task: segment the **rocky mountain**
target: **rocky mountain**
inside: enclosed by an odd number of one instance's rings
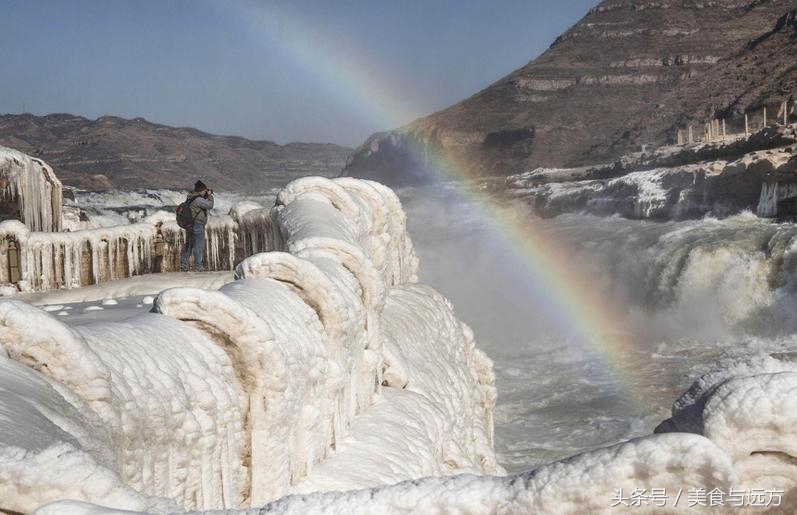
[[[727,120],[727,131],[737,133],[744,132],[744,116],[747,112],[751,128],[763,123],[763,108],[768,107],[768,121],[782,121],[781,101],[786,99],[788,108],[787,114],[794,118],[797,93],[797,8],[781,16],[770,31],[764,33],[704,73],[684,82],[677,88],[665,95],[661,103],[670,108],[655,110],[648,115],[644,123],[637,123],[621,133],[614,133],[615,139],[609,147],[602,149],[604,154],[610,156],[646,141],[660,142],[675,139],[677,130],[692,124],[702,132],[701,124],[712,118]]]
[[[93,120],[67,114],[40,115],[0,115],[0,144],[42,159],[50,165],[64,184],[88,189],[187,188],[199,177],[218,190],[257,191],[282,185],[297,177],[307,175],[333,176],[339,173],[352,150],[332,144],[296,143],[280,145],[267,141],[252,141],[245,138],[213,135],[191,128],[178,128],[152,123],[142,118],[128,119],[106,116]]]
[[[795,0],[683,0],[679,1],[607,0],[597,5],[578,23],[559,37],[544,54],[464,101],[388,133],[374,135],[356,151],[345,169],[349,175],[370,177],[398,185],[423,178],[430,164],[449,166],[469,176],[510,175],[540,167],[574,166],[612,160],[643,143],[661,144],[672,140],[677,129],[687,122],[723,112],[736,114],[771,102],[774,107],[788,95],[795,76],[794,35],[790,32],[793,22],[787,13],[797,7]]]

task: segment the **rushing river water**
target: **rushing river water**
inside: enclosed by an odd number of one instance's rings
[[[565,251],[571,260],[565,267],[579,267],[606,304],[620,314],[621,326],[616,328],[630,344],[603,356],[577,343],[564,327],[551,321],[547,301],[523,259],[503,244],[500,229],[490,225],[470,199],[441,188],[405,189],[401,194],[421,266],[421,280],[435,286],[451,300],[459,316],[474,328],[479,345],[494,359],[499,397],[496,416],[496,444],[502,463],[511,471],[532,468],[540,464],[651,432],[669,413],[672,402],[699,376],[723,361],[764,353],[797,352],[797,225],[776,224],[747,213],[720,220],[711,218],[677,222],[655,222],[572,214],[546,219],[535,218],[522,200],[512,202],[520,223],[536,224],[536,231]]]

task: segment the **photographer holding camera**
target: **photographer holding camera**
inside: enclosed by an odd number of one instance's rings
[[[214,207],[213,190],[208,189],[202,181],[198,180],[194,186],[194,191],[188,193],[186,200],[182,206],[187,216],[190,212],[190,223],[180,224],[185,230],[185,245],[181,256],[180,271],[188,271],[189,259],[193,251],[194,259],[194,271],[202,271],[202,264],[204,253],[205,227],[208,219],[208,211]],[[178,208],[178,219],[182,216]]]

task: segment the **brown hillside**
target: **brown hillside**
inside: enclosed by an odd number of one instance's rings
[[[692,124],[699,133],[703,131],[702,125],[709,119],[724,119],[729,132],[739,133],[744,131],[744,116],[747,112],[750,128],[757,128],[763,121],[763,108],[767,107],[768,122],[782,121],[781,101],[788,100],[788,115],[794,119],[794,103],[797,96],[797,8],[780,17],[773,28],[750,42],[737,52],[717,64],[702,74],[683,82],[680,86],[663,97],[662,103],[667,109],[658,109],[650,113],[640,113],[635,124],[623,133],[615,134],[616,138],[611,145],[601,148],[595,148],[582,157],[587,160],[591,154],[612,156],[646,142],[675,141],[677,129],[683,129]]]
[[[542,166],[567,166],[615,158],[651,134],[662,143],[684,107],[669,96],[689,81],[699,77],[716,76],[716,69],[770,30],[784,13],[797,6],[797,1],[772,0],[656,1],[606,0],[591,10],[583,19],[557,39],[549,50],[523,67],[462,102],[389,133],[373,135],[354,155],[346,170],[350,175],[371,177],[395,184],[415,180],[418,172],[437,153],[455,157],[473,175],[507,175]],[[702,107],[711,101],[703,96],[697,103]]]
[[[198,177],[219,190],[258,191],[282,185],[299,176],[308,175],[338,175],[351,149],[330,144],[296,143],[281,145],[266,141],[253,141],[239,137],[217,136],[189,128],[176,128],[152,123],[142,118],[128,119],[106,116],[93,120],[66,114],[54,114],[49,116],[15,115],[0,116],[0,145],[11,147],[46,161],[65,184],[90,189],[121,188],[188,188]]]

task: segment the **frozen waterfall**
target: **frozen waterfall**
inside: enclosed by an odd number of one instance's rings
[[[30,230],[49,232],[62,230],[62,185],[50,167],[40,160],[9,148],[0,146],[0,203],[7,207],[16,205],[16,212],[8,213],[10,217],[22,220]]]

